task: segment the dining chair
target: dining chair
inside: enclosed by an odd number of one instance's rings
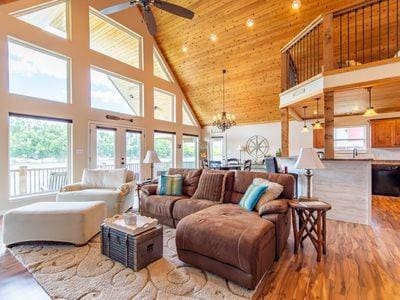
[[[227,161],[227,165],[239,165],[239,159],[235,158],[228,158]]]
[[[209,163],[209,168],[212,169],[221,169],[222,163],[221,161],[214,161],[210,160]]]
[[[266,172],[271,173],[278,173],[278,165],[276,157],[267,157],[264,159],[265,161]]]
[[[208,160],[206,159],[202,159],[204,160],[201,160],[202,167],[203,169],[207,169],[209,166]]]
[[[243,168],[244,171],[251,171],[252,163],[252,161],[250,160],[245,160]]]

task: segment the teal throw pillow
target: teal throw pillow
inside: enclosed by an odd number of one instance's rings
[[[182,175],[161,175],[158,182],[157,190],[157,194],[159,195],[176,196],[180,196],[182,195],[183,185],[183,179]]]
[[[246,191],[239,204],[239,205],[249,211],[252,211],[255,207],[262,195],[264,194],[268,187],[265,185],[259,185],[251,184]]]

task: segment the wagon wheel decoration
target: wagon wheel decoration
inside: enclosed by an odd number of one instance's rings
[[[269,144],[266,138],[262,136],[258,135],[256,135],[250,138],[249,138],[246,144],[246,149],[248,154],[255,160],[263,158],[266,156],[269,150]]]

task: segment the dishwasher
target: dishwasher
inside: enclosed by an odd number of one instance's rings
[[[400,165],[372,165],[372,182],[373,192],[372,190],[373,195],[380,195],[389,196],[400,197]]]

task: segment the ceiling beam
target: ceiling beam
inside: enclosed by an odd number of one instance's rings
[[[288,108],[289,115],[295,119],[297,121],[303,121],[303,118],[291,107]]]

